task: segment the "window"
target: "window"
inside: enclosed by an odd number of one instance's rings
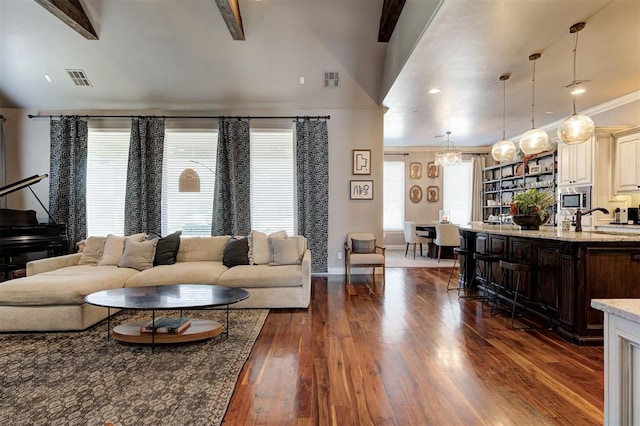
[[[211,235],[217,143],[217,129],[169,129],[165,131],[165,142],[163,166],[162,213],[162,236],[181,229],[184,235]],[[284,229],[292,236],[296,232],[295,185],[295,163],[293,133],[292,129],[278,130],[255,130],[251,129],[251,192],[252,228],[268,233]],[[88,139],[87,202],[88,220],[88,235],[124,234],[124,210],[130,129],[107,130],[90,128]],[[179,176],[185,168],[193,168],[200,176],[201,192],[182,193],[178,191]]]
[[[385,231],[400,231],[404,229],[404,214],[405,192],[405,163],[402,161],[384,161],[384,187],[383,196],[384,198],[383,227]]]
[[[471,220],[472,186],[472,163],[469,161],[456,165],[443,167],[443,209],[449,211],[450,215],[450,221],[457,224],[466,224]]]
[[[293,130],[255,130],[251,129],[251,220],[252,228],[268,233],[284,229],[290,235],[294,235],[297,228],[295,224],[295,175],[294,170],[295,164],[293,134]]]
[[[109,130],[89,128],[88,135],[87,180],[87,236],[105,236],[110,233],[119,235],[123,235],[124,225],[124,204],[130,135],[130,129]]]
[[[185,236],[202,236],[211,235],[217,144],[217,130],[210,129],[206,130],[165,129],[165,138],[163,173],[162,216],[162,234],[166,235],[180,229]],[[179,192],[179,175],[187,168],[191,168],[198,173],[201,185],[200,192]]]

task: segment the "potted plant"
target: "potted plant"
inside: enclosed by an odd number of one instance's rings
[[[510,206],[513,222],[521,226],[522,230],[538,230],[539,226],[547,222],[550,218],[550,214],[547,209],[555,203],[555,198],[553,193],[548,191],[540,191],[534,188],[517,194],[513,197],[513,201]]]

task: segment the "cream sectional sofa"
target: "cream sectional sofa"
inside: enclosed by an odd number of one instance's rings
[[[311,253],[306,246],[306,240],[303,236],[290,237],[286,240],[295,240],[299,258],[297,262],[290,264],[256,264],[228,267],[223,264],[223,254],[230,236],[212,237],[181,237],[175,264],[161,265],[140,271],[136,269],[114,265],[99,266],[79,264],[82,254],[78,253],[28,262],[26,277],[0,283],[0,332],[74,330],[82,330],[107,317],[107,309],[86,304],[83,299],[88,294],[105,289],[186,283],[219,285],[245,288],[251,297],[231,306],[235,308],[307,308],[310,302],[311,286]]]

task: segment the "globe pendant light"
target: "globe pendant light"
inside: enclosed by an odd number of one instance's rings
[[[521,150],[527,155],[533,155],[544,151],[550,148],[549,136],[542,130],[535,128],[535,61],[541,57],[541,53],[535,53],[529,56],[529,60],[533,62],[532,85],[532,129],[523,134],[519,142]]]
[[[503,125],[502,140],[501,140],[493,145],[491,150],[491,154],[494,159],[499,162],[511,161],[515,157],[516,151],[516,147],[514,143],[506,139],[505,134],[506,134],[505,125],[506,103],[506,80],[508,80],[510,76],[509,74],[502,74],[499,79],[503,82]]]
[[[573,115],[565,119],[558,129],[558,137],[566,144],[573,144],[584,143],[592,137],[595,127],[593,120],[588,116],[577,114],[576,111],[575,99],[576,95],[574,93],[573,98]],[[570,33],[575,34],[575,40],[573,52],[573,80],[571,86],[573,88],[582,82],[576,79],[576,59],[578,39],[578,32],[585,28],[585,23],[581,22],[575,24],[570,27]]]
[[[440,152],[436,152],[435,157],[435,164],[441,166],[446,166],[460,164],[462,161],[462,155],[461,151],[457,150],[449,138],[451,132],[447,130],[446,135],[447,137],[445,149]]]

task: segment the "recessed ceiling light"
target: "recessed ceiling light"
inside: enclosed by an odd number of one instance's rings
[[[44,74],[44,78],[48,83],[52,83],[53,80],[52,79],[49,74]]]
[[[429,94],[436,94],[441,92],[441,89],[437,88],[433,88],[428,91]]]
[[[551,115],[549,114],[554,114],[554,112],[552,111],[545,111],[545,114]]]
[[[573,95],[577,95],[582,94],[586,92],[586,89],[582,87],[578,87],[574,89],[570,92]]]

